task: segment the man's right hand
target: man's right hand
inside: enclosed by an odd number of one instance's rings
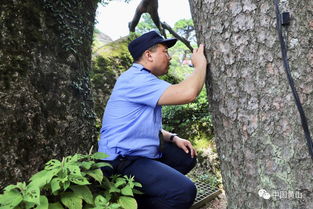
[[[197,48],[193,49],[193,53],[191,59],[192,63],[195,68],[198,67],[202,67],[207,65],[207,61],[204,55],[204,45],[202,44],[200,44],[199,48]]]

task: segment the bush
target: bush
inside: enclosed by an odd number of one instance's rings
[[[108,156],[99,152],[92,155],[82,155],[78,154],[66,157],[61,161],[53,159],[46,163],[44,169],[31,177],[29,184],[19,182],[15,185],[10,185],[4,188],[4,193],[0,195],[0,203],[1,209],[16,209],[23,208],[28,209],[32,208],[43,209],[61,209],[65,208],[74,209],[99,209],[103,208],[114,209],[137,209],[137,204],[134,198],[134,193],[141,193],[134,188],[142,186],[138,183],[134,182],[133,178],[118,176],[113,176],[111,180],[104,176],[100,168],[104,166],[110,166],[110,164],[103,162],[96,162]]]
[[[181,105],[169,106],[165,106],[162,108],[163,120],[163,128],[168,131],[178,133],[182,137],[190,140],[195,144],[203,139],[207,142],[213,135],[213,127],[211,117],[211,115],[208,110],[208,103],[206,97],[206,93],[204,89],[203,89],[198,97],[195,102],[189,104]]]

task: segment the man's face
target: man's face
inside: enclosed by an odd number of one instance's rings
[[[153,63],[153,69],[151,69],[156,76],[160,76],[166,74],[168,71],[170,63],[171,58],[168,52],[167,46],[160,44],[158,44],[158,46],[155,50],[151,51],[151,55],[153,59],[152,65]]]

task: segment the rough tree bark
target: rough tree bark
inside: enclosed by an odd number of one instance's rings
[[[309,155],[299,117],[283,67],[276,28],[276,20],[273,0],[189,0],[198,40],[206,45],[206,53],[210,64],[210,68],[207,80],[207,85],[215,129],[216,141],[221,164],[223,182],[228,201],[228,209],[262,208],[267,209],[312,208],[313,202],[313,163]],[[292,1],[285,0],[280,2],[282,7],[291,11],[292,20],[288,30],[289,60],[296,86],[308,119],[311,133],[313,133],[313,1],[296,0]],[[271,195],[270,199],[261,198],[258,193],[262,188]]]
[[[61,158],[72,153],[87,153],[90,148],[96,141],[95,127],[94,123],[95,119],[89,84],[88,72],[90,68],[92,37],[97,0],[69,0],[65,1],[43,0],[5,0],[0,3],[0,83],[0,96],[1,100],[0,107],[0,153],[0,177],[0,188],[10,183],[15,183],[19,181],[25,181],[36,171],[42,168],[43,163],[52,158]]]

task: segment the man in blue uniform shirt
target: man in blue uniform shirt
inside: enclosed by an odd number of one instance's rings
[[[194,72],[186,79],[180,83],[173,85],[157,77],[168,73],[171,58],[168,53],[168,49],[176,43],[177,39],[163,39],[155,30],[144,34],[131,42],[128,47],[135,63],[118,78],[104,112],[100,134],[99,151],[110,155],[105,160],[111,163],[113,169],[106,167],[102,169],[108,175],[115,173],[132,176],[142,184],[143,195],[136,197],[139,209],[189,209],[196,197],[196,186],[185,176],[195,165],[196,152],[189,141],[162,129],[161,106],[183,104],[191,102],[197,97],[204,84],[207,63],[204,54],[204,46],[200,45],[199,49],[195,49],[192,56],[192,62],[195,68]]]

